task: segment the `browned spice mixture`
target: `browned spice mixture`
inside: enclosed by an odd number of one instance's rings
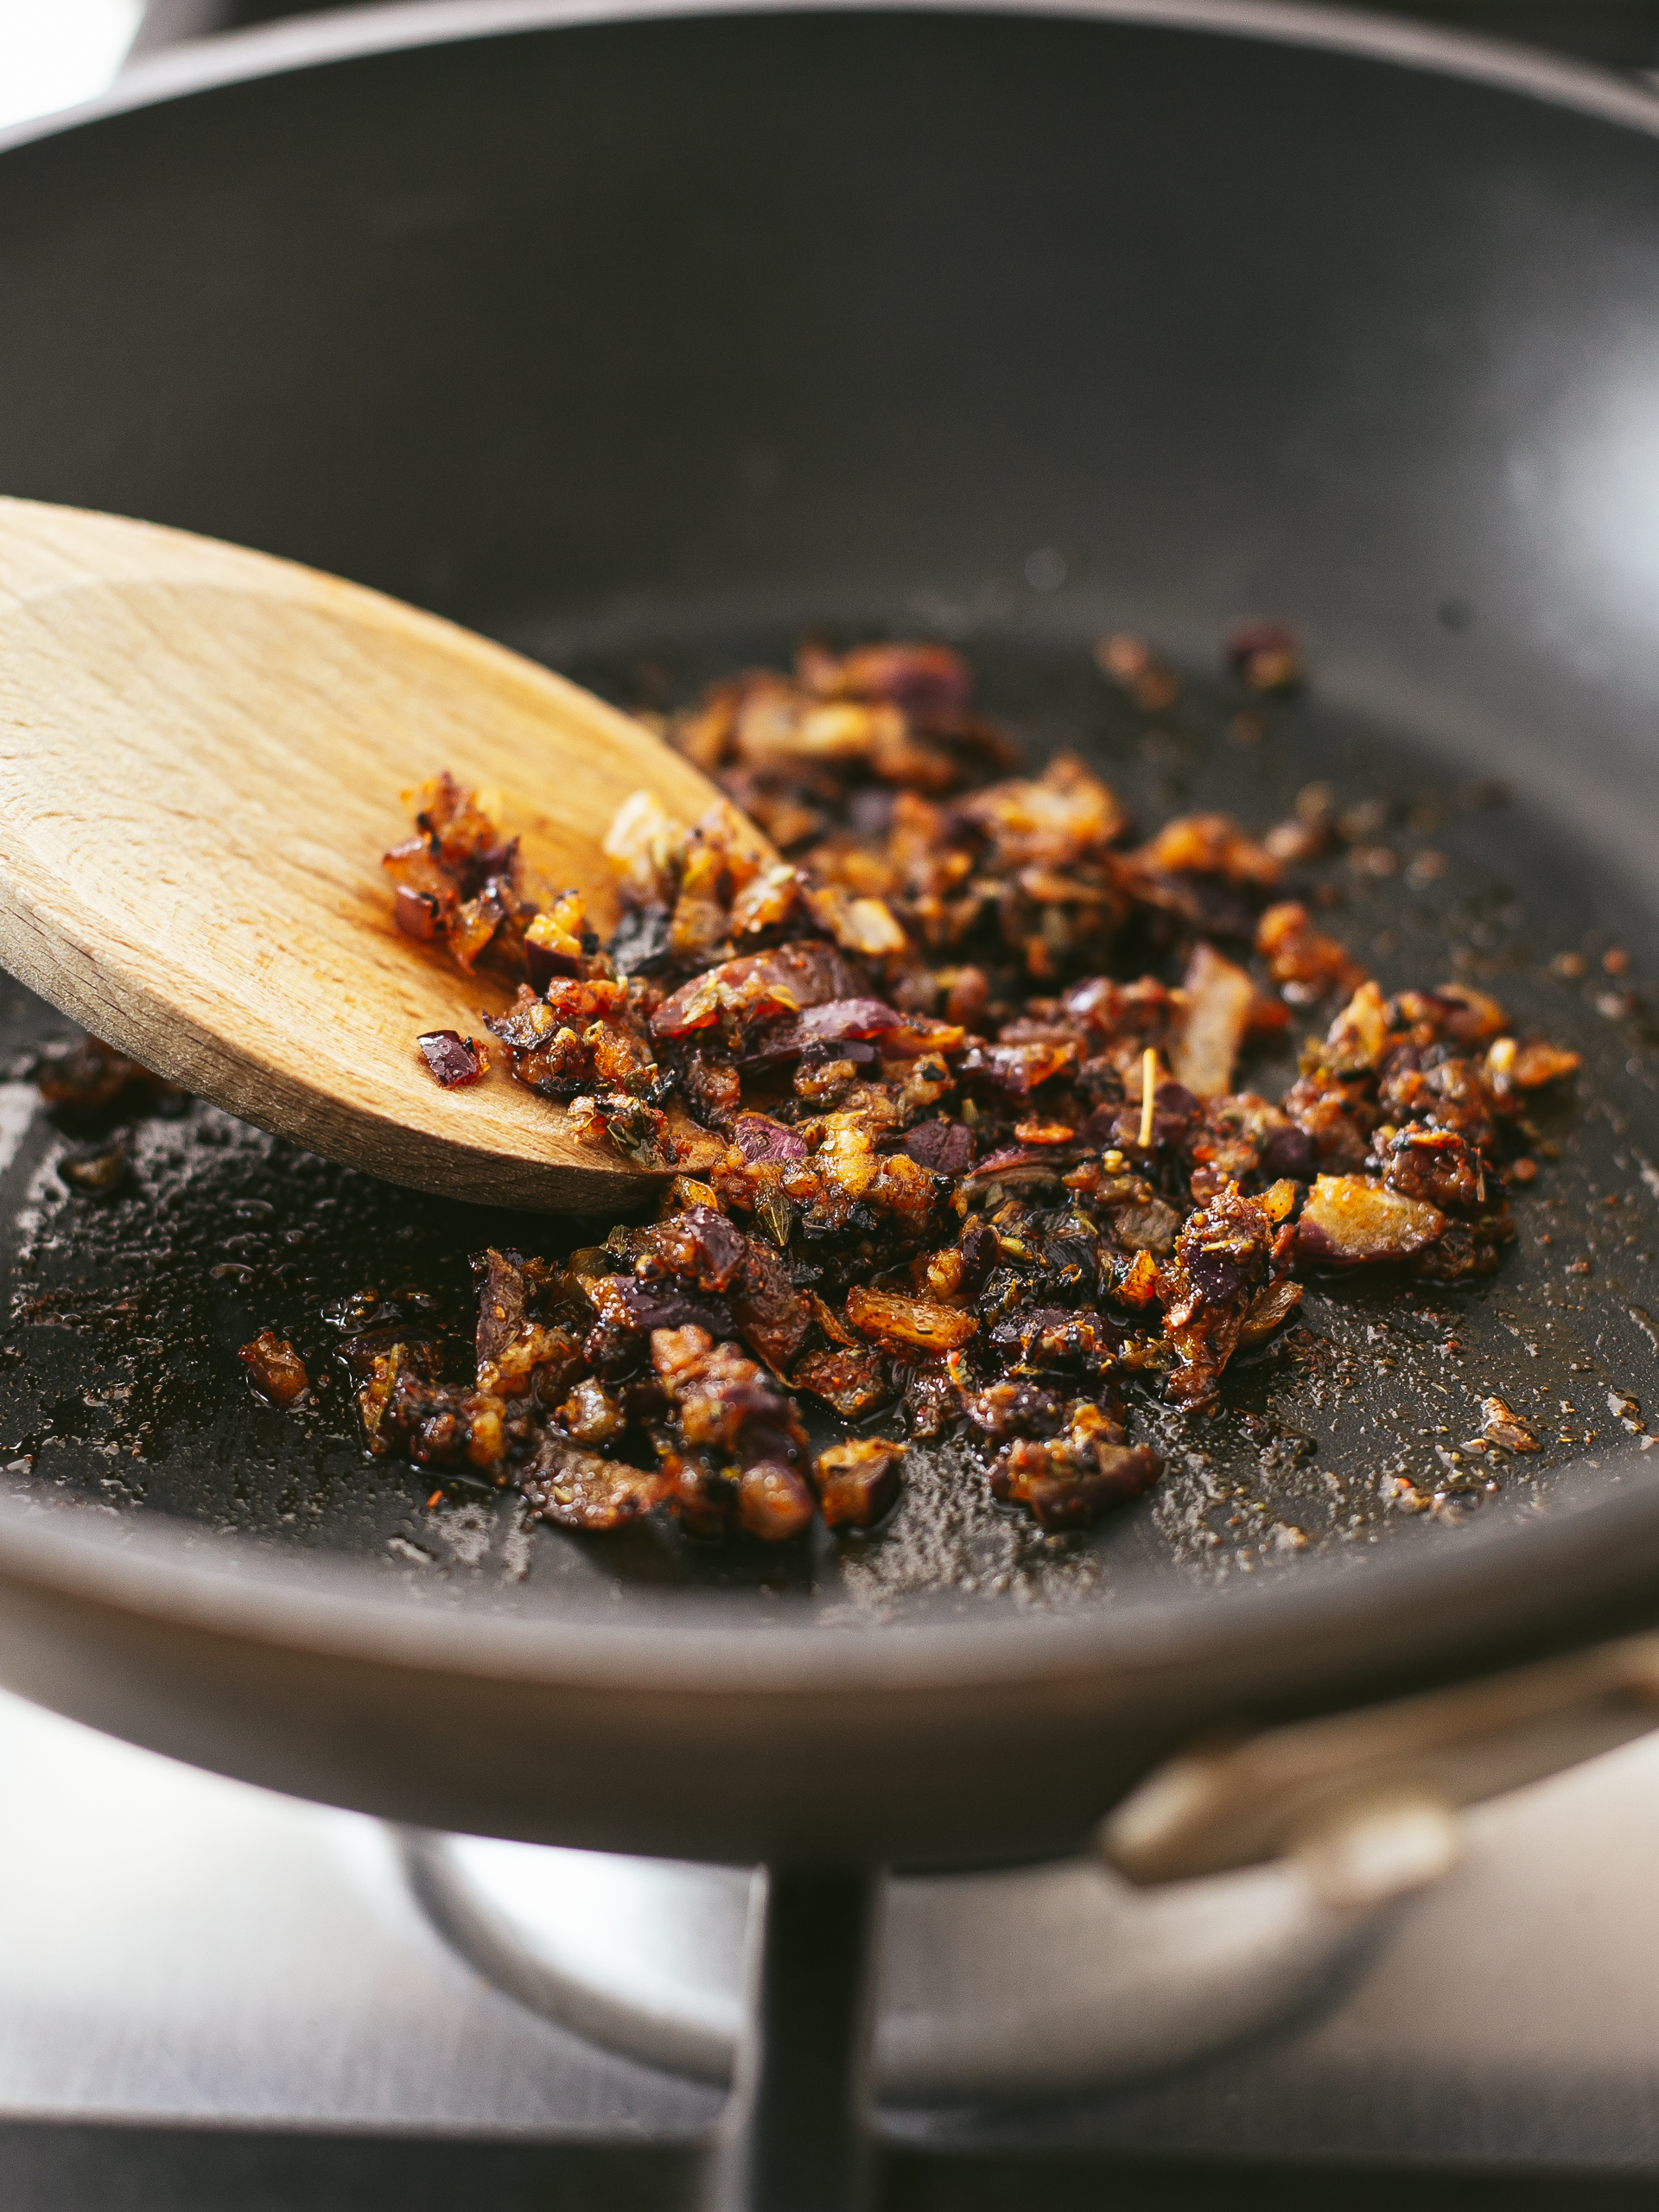
[[[1514,1033],[1496,1000],[1455,982],[1384,996],[1286,889],[1286,869],[1316,855],[1329,831],[1316,813],[1253,839],[1224,816],[1180,817],[1137,846],[1118,798],[1079,759],[1062,754],[1027,778],[1008,739],[975,718],[969,666],[943,645],[875,645],[716,686],[667,733],[734,801],[683,833],[642,792],[624,806],[608,839],[626,911],[608,947],[589,930],[579,896],[540,890],[475,796],[441,774],[416,795],[416,835],[387,855],[399,925],[421,942],[442,938],[467,973],[485,956],[524,977],[513,1009],[489,1023],[513,1077],[563,1107],[590,1141],[669,1173],[658,1217],[556,1263],[493,1249],[480,1257],[476,1379],[458,1386],[420,1339],[382,1329],[355,1337],[359,1406],[370,1448],[511,1481],[547,1520],[596,1531],[665,1507],[694,1535],[792,1538],[812,1522],[868,1529],[897,1497],[906,1438],[962,1433],[981,1443],[992,1491],[1053,1531],[1080,1527],[1157,1479],[1159,1458],[1127,1437],[1131,1385],[1198,1415],[1217,1410],[1224,1367],[1291,1316],[1306,1271],[1382,1264],[1447,1283],[1491,1272],[1513,1231],[1504,1184],[1528,1181],[1526,1094],[1575,1070],[1579,1056]],[[1333,1015],[1278,1103],[1233,1086],[1248,1048],[1323,1000]],[[1240,679],[1263,694],[1297,680],[1295,641],[1263,627],[1230,642]],[[475,1081],[489,1065],[480,1047],[444,1032],[419,1044],[441,1083]],[[1138,640],[1109,640],[1101,664],[1138,694],[1164,675]],[[801,1415],[804,1396],[863,1429],[814,1456]]]
[[[238,1356],[247,1369],[251,1385],[258,1396],[284,1410],[296,1403],[309,1386],[309,1377],[301,1357],[289,1342],[267,1329],[239,1350]]]

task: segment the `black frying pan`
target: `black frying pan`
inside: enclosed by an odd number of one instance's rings
[[[935,1465],[885,1541],[791,1554],[698,1551],[667,1530],[590,1543],[519,1529],[493,1497],[424,1510],[419,1475],[360,1458],[340,1379],[298,1420],[251,1403],[233,1352],[261,1325],[291,1331],[327,1376],[327,1303],[418,1278],[461,1307],[467,1249],[560,1233],[378,1188],[226,1122],[125,1105],[136,1181],[107,1202],[70,1197],[53,1163],[104,1130],[14,1111],[3,1199],[13,1315],[0,1372],[0,1675],[30,1695],[149,1745],[283,1788],[440,1827],[730,1859],[955,1860],[1067,1849],[1137,1774],[1201,1726],[1318,1709],[1474,1671],[1636,1616],[1659,1573],[1659,1472],[1605,1400],[1655,1397],[1658,1128],[1648,1030],[1596,964],[1615,943],[1654,976],[1659,834],[1659,100],[1565,66],[1328,16],[1149,2],[1059,10],[692,12],[479,4],[320,20],[172,62],[80,122],[14,135],[0,156],[0,489],[163,519],[311,561],[460,617],[636,702],[658,703],[816,625],[960,636],[982,662],[989,705],[1041,748],[1062,735],[1092,750],[1145,814],[1213,802],[1265,822],[1313,775],[1390,804],[1395,876],[1346,875],[1340,925],[1389,981],[1436,980],[1453,961],[1588,1061],[1503,1273],[1471,1292],[1316,1287],[1302,1348],[1239,1367],[1229,1418],[1188,1432],[1147,1408],[1172,1464],[1161,1492],[1087,1537],[1049,1547]],[[1199,674],[1177,715],[1150,724],[1108,696],[1086,650],[1103,628],[1141,626],[1202,673],[1231,618],[1290,617],[1309,641],[1315,686],[1255,747],[1229,741],[1225,690]],[[1543,1421],[1548,1447],[1486,1503],[1408,1516],[1387,1502],[1389,1469],[1431,1470],[1497,1386]],[[17,994],[16,1052],[62,1026]],[[1564,949],[1590,961],[1582,984],[1548,972]]]

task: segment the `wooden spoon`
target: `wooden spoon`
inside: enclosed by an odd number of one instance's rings
[[[382,852],[410,832],[399,794],[442,768],[499,796],[503,823],[543,880],[582,890],[602,933],[617,911],[602,841],[617,805],[642,786],[688,823],[718,797],[698,772],[635,721],[541,667],[450,624],[336,578],[221,543],[115,517],[0,499],[0,962],[52,1003],[160,1075],[315,1152],[423,1190],[545,1210],[605,1208],[647,1197],[655,1178],[575,1138],[562,1109],[516,1084],[500,1066],[467,1090],[441,1090],[416,1052],[417,1033],[446,1027],[470,1035],[512,995],[504,981],[462,976],[440,948],[419,947],[396,931]]]

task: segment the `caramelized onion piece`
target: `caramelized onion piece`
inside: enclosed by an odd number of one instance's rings
[[[799,1471],[778,1459],[761,1460],[745,1469],[738,1480],[736,1516],[739,1526],[747,1534],[767,1542],[787,1541],[804,1533],[813,1519],[814,1502],[811,1489]]]
[[[1406,1260],[1422,1250],[1446,1232],[1446,1216],[1427,1201],[1404,1196],[1368,1175],[1319,1175],[1303,1207],[1295,1231],[1298,1256],[1306,1263],[1342,1267]]]
[[[845,1420],[856,1420],[889,1402],[893,1394],[882,1358],[872,1349],[832,1345],[807,1354],[796,1366],[791,1378],[796,1387],[820,1398]]]
[[[1577,1071],[1582,1063],[1580,1053],[1557,1048],[1541,1040],[1533,1039],[1520,1044],[1508,1071],[1509,1080],[1517,1090],[1529,1090],[1563,1078]]]
[[[94,1110],[113,1103],[131,1088],[151,1086],[164,1088],[150,1071],[102,1039],[88,1036],[71,1047],[46,1053],[36,1063],[32,1072],[41,1098],[49,1105]]]
[[[306,1367],[292,1344],[267,1330],[240,1348],[238,1355],[248,1370],[250,1381],[257,1394],[274,1407],[284,1410],[295,1404],[310,1386]]]
[[[849,1440],[819,1452],[814,1463],[814,1483],[823,1518],[830,1529],[868,1529],[882,1518],[896,1501],[900,1489],[900,1470],[906,1446],[901,1443],[873,1438]]]
[[[1337,940],[1313,929],[1306,906],[1294,901],[1270,906],[1262,914],[1256,932],[1256,950],[1266,958],[1271,976],[1291,1004],[1306,1006],[1332,993],[1351,994],[1363,979],[1363,972]]]
[[[1084,1401],[1071,1408],[1059,1433],[1047,1437],[1015,1439],[1004,1448],[992,1466],[993,1493],[1004,1501],[1027,1504],[1043,1529],[1053,1532],[1088,1526],[1109,1509],[1139,1496],[1154,1484],[1163,1466],[1159,1456],[1146,1446],[1125,1446],[1119,1425],[1096,1406]]]
[[[651,1017],[651,1033],[662,1039],[679,1039],[727,1020],[746,1026],[781,1014],[793,1014],[839,1000],[856,999],[860,978],[832,948],[810,943],[725,962],[696,976],[671,995]]]
[[[427,1066],[435,1080],[445,1089],[463,1088],[477,1082],[488,1071],[489,1063],[486,1049],[475,1039],[464,1039],[453,1030],[443,1030],[423,1033],[416,1040]]]
[[[898,1348],[946,1352],[966,1344],[976,1334],[979,1325],[975,1315],[927,1300],[854,1287],[847,1297],[847,1319],[853,1327],[878,1342]]]
[[[1243,1314],[1238,1337],[1238,1349],[1250,1349],[1265,1342],[1295,1311],[1303,1295],[1303,1285],[1284,1277],[1260,1291]]]
[[[518,1476],[518,1484],[535,1515],[556,1525],[591,1533],[607,1532],[643,1516],[664,1501],[672,1484],[663,1470],[644,1471],[625,1462],[602,1457],[548,1431],[534,1459]]]
[[[1489,1395],[1482,1400],[1483,1419],[1481,1434],[1490,1441],[1516,1452],[1530,1452],[1540,1449],[1538,1440],[1530,1428],[1515,1414],[1503,1399],[1496,1395]]]
[[[1176,1080],[1202,1101],[1219,1096],[1231,1090],[1234,1066],[1252,1018],[1255,998],[1255,987],[1248,973],[1201,940],[1191,957],[1182,986],[1186,1002],[1182,1025],[1170,1052],[1171,1070]]]

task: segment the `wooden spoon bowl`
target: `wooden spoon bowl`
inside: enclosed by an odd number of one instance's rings
[[[588,1210],[639,1202],[655,1179],[575,1137],[562,1110],[496,1072],[467,1090],[442,1090],[416,1051],[419,1033],[448,1027],[468,1035],[512,995],[504,979],[462,976],[440,947],[420,948],[396,929],[382,852],[409,832],[398,795],[442,767],[499,797],[502,823],[544,880],[581,889],[601,932],[614,922],[615,893],[601,845],[617,806],[642,786],[688,823],[718,797],[698,772],[631,718],[512,652],[366,588],[255,552],[133,520],[0,499],[0,961],[51,1003],[163,1077],[317,1153],[416,1188],[543,1210]]]

